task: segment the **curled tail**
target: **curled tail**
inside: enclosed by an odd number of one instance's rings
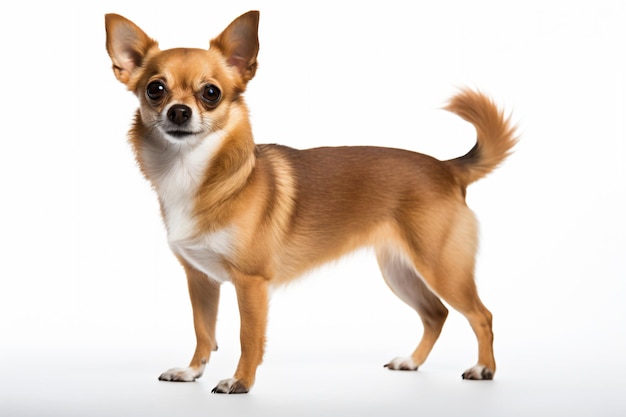
[[[484,177],[496,168],[511,153],[513,146],[517,143],[516,129],[498,108],[491,99],[481,93],[466,89],[460,92],[451,99],[445,109],[454,113],[474,125],[477,133],[477,141],[474,147],[464,156],[446,161],[447,164],[451,166],[460,182],[465,186]]]

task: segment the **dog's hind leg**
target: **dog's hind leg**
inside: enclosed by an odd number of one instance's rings
[[[465,371],[462,375],[463,379],[480,380],[492,380],[496,369],[493,348],[492,315],[479,298],[474,278],[475,258],[477,243],[477,227],[476,220],[472,212],[466,206],[458,211],[456,216],[451,216],[451,226],[444,243],[439,251],[436,262],[418,264],[422,260],[415,257],[415,263],[418,269],[424,273],[423,277],[428,286],[450,306],[465,316],[472,328],[476,336],[478,344],[478,361],[476,365]]]
[[[403,301],[417,311],[423,324],[423,335],[419,344],[410,357],[397,357],[384,366],[393,370],[417,370],[420,365],[424,363],[439,336],[448,314],[448,310],[439,299],[425,284],[414,268],[409,265],[402,255],[389,249],[379,249],[376,254],[384,279],[393,292]]]
[[[493,350],[492,315],[479,298],[474,280],[474,271],[477,242],[477,224],[473,213],[464,204],[453,209],[440,210],[439,216],[430,216],[428,224],[407,216],[402,219],[403,230],[394,241],[396,246],[377,248],[377,254],[383,275],[394,293],[418,312],[424,324],[424,335],[417,348],[409,358],[396,358],[386,365],[389,369],[415,369],[423,363],[438,337],[447,315],[447,310],[441,300],[465,316],[469,322],[476,336],[478,343],[478,363],[463,373],[463,379],[492,379],[496,368]],[[414,225],[421,224],[419,229]]]
[[[452,285],[448,283],[433,283],[433,289],[452,307],[464,315],[469,322],[476,336],[478,344],[478,361],[476,365],[465,371],[462,375],[463,379],[478,380],[488,380],[493,379],[496,367],[493,351],[492,315],[483,304],[478,295],[474,282],[473,273],[467,272],[458,274],[458,278],[452,278],[455,274],[448,270],[448,272],[439,272],[452,281],[459,280]]]
[[[492,315],[479,298],[474,279],[475,258],[477,243],[477,229],[476,220],[472,212],[467,207],[463,207],[447,216],[448,226],[440,228],[442,239],[431,239],[429,250],[422,249],[421,253],[417,251],[411,251],[412,263],[429,290],[466,317],[476,336],[478,344],[478,360],[477,364],[464,372],[462,376],[465,379],[481,380],[493,378],[496,368],[493,350]],[[423,244],[415,247],[427,248]]]

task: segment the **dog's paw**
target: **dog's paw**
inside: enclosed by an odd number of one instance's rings
[[[250,389],[245,384],[238,380],[234,378],[229,378],[231,379],[226,379],[219,382],[218,385],[213,388],[212,393],[238,394],[247,393]]]
[[[462,378],[466,380],[492,380],[494,375],[494,371],[482,365],[477,365],[467,370],[462,374]]]
[[[383,366],[391,370],[415,371],[417,371],[418,367],[410,357],[396,357],[388,363]]]
[[[186,368],[174,368],[167,371],[161,374],[158,379],[162,381],[183,382],[190,382],[194,381],[202,375],[202,369],[188,367]]]

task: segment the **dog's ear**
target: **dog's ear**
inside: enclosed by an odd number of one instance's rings
[[[238,71],[245,84],[254,77],[257,66],[257,56],[259,49],[258,33],[259,17],[259,11],[250,11],[237,18],[217,37],[210,42],[210,46],[219,50],[226,58],[229,65],[235,67]]]
[[[113,64],[113,70],[116,77],[119,81],[127,85],[134,70],[141,65],[146,54],[153,48],[158,48],[158,43],[146,35],[141,29],[128,19],[116,14],[107,14],[105,17],[105,25],[107,37],[106,43],[106,47]]]

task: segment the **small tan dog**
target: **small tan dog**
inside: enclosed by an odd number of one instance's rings
[[[196,350],[188,367],[168,370],[159,379],[169,381],[192,381],[201,376],[213,350],[217,349],[215,330],[220,284],[230,281],[236,289],[241,319],[241,356],[234,377],[219,382],[213,393],[246,393],[254,383],[257,368],[263,358],[270,286],[287,282],[318,266],[364,246],[374,247],[384,279],[395,294],[419,313],[424,327],[423,338],[411,356],[393,359],[385,367],[395,370],[416,370],[425,361],[440,333],[448,312],[440,298],[467,317],[478,339],[478,363],[463,373],[463,379],[492,379],[496,368],[492,347],[492,317],[478,297],[473,277],[477,244],[477,221],[465,202],[466,186],[488,174],[505,159],[516,141],[514,129],[492,101],[478,92],[464,90],[451,99],[447,109],[475,125],[478,143],[464,156],[446,161],[404,150],[372,147],[336,147],[299,150],[277,145],[255,145],[243,93],[257,68],[259,12],[251,11],[234,20],[221,34],[210,42],[210,50],[181,48],[163,50],[136,25],[120,15],[106,14],[107,48],[116,78],[138,97],[140,104],[129,137],[141,170],[157,192],[170,247],[186,271],[197,340]]]

